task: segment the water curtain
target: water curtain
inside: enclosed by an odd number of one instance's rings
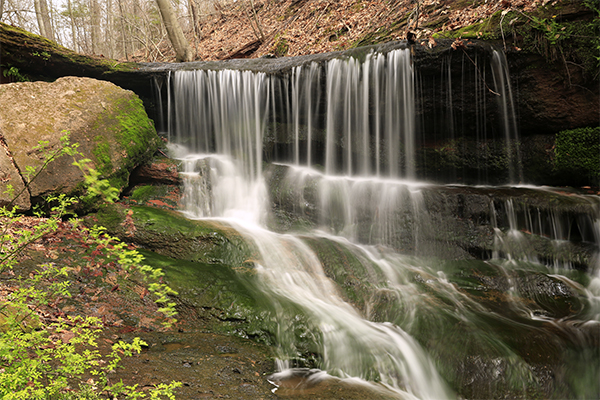
[[[467,396],[484,397],[497,393],[541,393],[546,390],[526,353],[519,351],[513,337],[542,337],[560,348],[571,332],[559,337],[540,329],[541,322],[555,324],[563,309],[537,292],[536,287],[554,288],[554,300],[578,293],[587,300],[571,304],[573,326],[587,326],[569,346],[584,348],[594,341],[592,332],[600,317],[600,283],[597,250],[600,239],[597,197],[589,197],[589,212],[570,215],[553,211],[543,205],[514,204],[512,189],[438,186],[418,180],[419,149],[422,142],[416,113],[423,105],[417,95],[423,91],[408,48],[381,54],[370,52],[361,59],[349,58],[294,67],[282,75],[229,70],[176,71],[171,77],[169,97],[169,134],[175,156],[183,160],[185,187],[183,210],[190,218],[218,218],[240,231],[255,251],[256,288],[269,299],[271,313],[277,322],[277,352],[282,372],[314,363],[331,375],[374,382],[402,398],[453,398],[448,382]],[[512,181],[521,180],[520,163],[513,143],[518,142],[513,101],[504,55],[493,51],[491,61]],[[596,252],[583,264],[591,266],[591,277],[584,286],[569,271],[577,265],[561,261],[573,235]],[[300,220],[301,235],[268,230],[277,214]],[[539,259],[535,248],[524,244],[527,234],[558,250],[548,259]],[[489,312],[495,305],[477,297],[480,290],[502,291],[502,311]],[[568,366],[595,359],[576,351],[563,360]],[[485,371],[477,384],[461,381],[470,369]],[[479,238],[471,238],[473,220],[481,223]],[[306,360],[306,347],[313,346],[318,360]],[[451,109],[444,119],[452,122],[452,135],[456,119]],[[476,74],[476,87],[487,90],[480,75]],[[485,118],[474,122],[485,135]],[[472,248],[457,244],[462,234]],[[592,381],[598,368],[581,378]],[[281,222],[278,231],[294,230]],[[473,260],[473,252],[478,252],[485,261]],[[486,106],[480,93],[476,107]],[[272,188],[273,176],[283,176]],[[584,388],[574,393],[590,394]]]

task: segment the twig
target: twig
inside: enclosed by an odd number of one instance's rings
[[[169,158],[169,156],[168,156],[160,149],[158,149],[158,153],[159,151],[164,157]]]
[[[248,19],[250,25],[257,39],[261,40],[261,38],[259,34],[256,29],[252,23],[252,19],[249,11],[247,7],[244,7],[244,9],[246,16]]]
[[[42,166],[37,171],[33,177],[28,177],[27,182],[26,182],[19,169],[19,174],[24,183],[25,183],[23,187],[12,200],[8,203],[7,208],[12,207],[16,201],[26,190],[28,191],[31,184],[49,164],[52,161],[60,156],[64,148],[60,146],[49,158],[45,160]]]
[[[501,34],[503,42],[504,51],[506,51],[506,45],[504,33],[503,28],[503,22],[504,18],[510,10],[511,9],[502,11],[501,15],[500,26]]]
[[[487,83],[484,76],[483,75],[477,65],[468,54],[465,50],[464,48],[461,48],[463,52],[467,57],[473,64],[478,74],[482,80],[488,91],[497,96],[501,96],[501,95],[490,88]]]
[[[261,38],[260,36],[261,41],[265,41],[265,37],[259,22],[253,0],[250,0],[251,5],[254,17],[255,22],[260,33]]]
[[[316,26],[320,20],[325,14],[325,13],[330,5],[331,5],[331,1],[329,1],[318,18],[314,25]]]

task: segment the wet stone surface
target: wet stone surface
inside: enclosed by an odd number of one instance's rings
[[[129,341],[136,337],[142,338],[148,345],[141,354],[122,360],[123,369],[119,369],[111,378],[117,381],[121,379],[128,385],[137,384],[145,389],[161,383],[180,381],[183,385],[175,391],[178,399],[216,399],[220,398],[257,400],[262,399],[276,399],[271,390],[276,387],[269,383],[266,377],[273,370],[273,361],[269,356],[269,352],[267,348],[247,340],[217,334],[196,332],[192,333],[174,332],[121,333],[115,332],[111,338]]]
[[[285,399],[315,400],[320,399],[392,399],[397,398],[382,387],[378,388],[344,382],[318,373],[312,376],[299,374],[278,378],[272,376],[275,364],[267,347],[245,339],[205,332],[134,332],[124,333],[124,329],[105,331],[107,337],[103,340],[106,346],[117,340],[131,341],[135,337],[141,337],[148,345],[141,354],[124,358],[121,363],[122,368],[118,369],[110,378],[115,382],[121,380],[127,385],[136,385],[149,389],[157,384],[175,381],[182,382],[182,386],[175,391],[177,400],[214,399],[236,399],[240,400]]]

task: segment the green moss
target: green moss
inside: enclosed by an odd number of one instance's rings
[[[196,221],[188,219],[176,212],[152,207],[136,206],[128,208],[120,204],[111,204],[103,207],[95,214],[85,219],[88,225],[96,224],[106,227],[109,233],[126,241],[136,243],[162,255],[188,261],[207,263],[223,263],[242,267],[254,258],[250,247],[237,231],[215,221]]]
[[[600,127],[587,127],[576,129],[563,131],[558,133],[556,137],[555,150],[555,167],[559,173],[568,174],[572,175],[578,182],[582,178],[586,178],[597,185],[600,178]]]
[[[113,236],[121,229],[121,223],[125,220],[127,215],[125,209],[113,204],[103,204],[96,214],[85,220],[88,225],[96,225],[105,227]]]
[[[118,135],[119,142],[123,148],[127,149],[128,156],[134,156],[141,153],[144,153],[148,146],[153,146],[152,155],[158,143],[153,143],[154,136],[147,133],[156,133],[151,121],[148,117],[142,102],[138,97],[132,99],[122,100],[116,103],[116,107],[124,112],[117,116],[121,129]]]
[[[156,187],[151,185],[144,185],[139,187],[134,190],[131,196],[132,199],[140,201],[145,201],[155,196],[157,191]]]
[[[111,161],[110,152],[110,146],[106,138],[100,136],[96,136],[94,140],[97,144],[92,151],[92,153],[96,158],[97,163],[96,168],[99,172],[105,176],[109,176],[113,170],[113,166]]]
[[[30,58],[22,58],[17,54],[10,54],[7,48],[11,47],[10,45],[21,47],[23,44],[31,50],[30,56],[39,57],[45,61],[51,60],[59,64],[66,61],[80,64],[85,67],[88,67],[96,73],[100,73],[104,75],[109,75],[116,72],[127,72],[139,69],[138,65],[134,63],[121,63],[115,60],[94,58],[77,53],[43,37],[14,26],[0,23],[0,42],[7,45],[1,50],[4,57],[11,56],[6,59],[16,66],[22,69],[37,79],[44,78],[47,72],[43,72],[40,76],[32,71],[29,71],[30,67]],[[40,68],[33,68],[39,72]]]
[[[519,45],[523,50],[537,53],[542,55],[549,61],[557,61],[566,68],[568,63],[579,66],[586,71],[588,76],[598,81],[600,64],[600,7],[595,3],[587,1],[581,2],[562,2],[537,9],[535,13],[517,15],[517,22],[511,27],[505,27],[506,32],[512,30],[516,36],[520,38]],[[567,71],[561,73],[568,80]]]
[[[405,14],[405,16],[397,21],[393,23],[388,27],[379,27],[374,31],[368,32],[350,45],[351,48],[355,47],[359,47],[373,45],[386,42],[395,39],[394,36],[398,35],[400,31],[403,31],[406,26],[408,20],[409,14]]]
[[[457,30],[434,33],[433,37],[452,39],[457,38],[470,39],[503,40],[507,46],[517,46],[523,51],[541,54],[549,61],[558,61],[564,64],[570,63],[581,66],[593,79],[597,80],[599,76],[600,60],[600,8],[593,1],[573,2],[564,1],[538,8],[528,13],[509,11],[504,16],[500,10],[484,21]]]
[[[274,55],[278,57],[282,57],[286,55],[289,49],[289,45],[286,38],[282,36],[277,35],[275,39],[275,44],[272,51]]]
[[[99,131],[113,133],[116,142],[111,143],[110,135],[104,135],[104,140],[99,140],[94,152],[99,163],[98,170],[108,178],[112,186],[121,188],[127,185],[129,176],[129,171],[151,157],[158,147],[159,140],[151,120],[148,117],[142,102],[138,97],[116,98],[111,107],[104,112],[98,119],[94,129]],[[115,171],[111,162],[109,151],[112,147],[112,153],[118,152],[123,158],[121,167]]]
[[[371,266],[369,261],[358,254],[352,251],[350,247],[345,247],[341,243],[322,238],[305,237],[303,239],[317,255],[322,264],[327,277],[335,281],[342,291],[345,298],[359,309],[365,310],[373,294],[377,290],[371,283],[374,279],[377,281],[384,281],[385,279],[381,274],[378,269]]]
[[[144,262],[153,267],[162,269],[165,274],[165,282],[178,293],[177,302],[187,309],[194,309],[198,318],[202,320],[202,328],[215,332],[231,334],[253,339],[270,345],[274,344],[271,332],[275,332],[276,327],[274,321],[260,304],[267,302],[260,300],[263,296],[256,290],[251,290],[256,286],[254,273],[251,268],[245,269],[234,268],[226,264],[212,264],[184,261],[159,255],[142,249],[141,253],[145,258]]]
[[[391,30],[384,28],[378,28],[377,30],[367,33],[355,41],[351,46],[351,47],[355,48],[364,46],[368,46],[376,44],[385,42],[390,40]]]
[[[437,39],[440,38],[453,39],[457,38],[470,39],[479,39],[490,40],[501,39],[502,35],[501,34],[500,23],[505,24],[513,18],[515,13],[509,13],[502,19],[501,12],[497,12],[487,19],[478,23],[467,26],[457,30],[446,31],[442,31],[434,34],[433,37]],[[508,31],[508,30],[505,31],[505,35]]]

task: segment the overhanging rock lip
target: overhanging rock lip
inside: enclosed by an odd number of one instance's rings
[[[423,41],[413,44],[408,44],[406,40],[400,41],[392,41],[381,44],[359,47],[347,50],[290,57],[242,59],[235,59],[216,61],[200,61],[181,63],[139,63],[139,72],[144,72],[152,74],[163,74],[170,71],[201,70],[236,70],[256,72],[261,72],[269,74],[286,72],[296,67],[308,65],[314,62],[321,63],[334,59],[353,58],[362,58],[367,54],[374,52],[384,54],[394,50],[411,48],[416,58],[430,57],[436,54],[457,51],[451,47],[454,40],[450,39],[437,39],[434,46],[429,46],[428,41]],[[464,45],[467,50],[490,50],[495,45],[489,41],[473,40],[465,40]]]

